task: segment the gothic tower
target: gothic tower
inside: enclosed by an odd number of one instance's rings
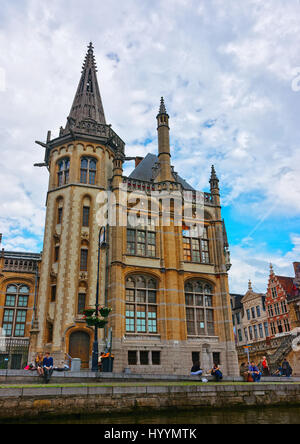
[[[49,185],[46,204],[47,209],[46,214],[43,254],[41,269],[39,300],[37,316],[38,326],[33,333],[31,344],[32,353],[49,349],[56,359],[63,359],[66,352],[77,357],[80,349],[86,351],[81,355],[84,367],[88,367],[92,343],[93,329],[87,328],[82,316],[82,309],[95,304],[97,268],[98,235],[99,229],[96,223],[96,200],[99,192],[108,188],[109,181],[112,177],[116,153],[124,153],[124,143],[106,122],[97,77],[97,70],[92,43],[90,43],[85,59],[79,84],[65,128],[61,127],[59,137],[52,139],[49,132],[46,143],[37,142],[45,148],[45,162],[37,166],[46,166],[49,172]],[[102,287],[101,295],[102,299],[105,292]],[[99,302],[104,305],[104,300]]]
[[[210,193],[199,193],[178,175],[171,163],[170,136],[170,119],[162,97],[157,118],[158,144],[157,155],[149,153],[144,159],[136,158],[136,167],[127,178],[123,173],[123,164],[126,160],[124,143],[106,122],[97,77],[97,70],[91,43],[84,62],[81,78],[65,128],[61,128],[58,138],[52,139],[49,132],[46,143],[37,142],[45,148],[45,162],[41,166],[46,166],[50,172],[43,254],[41,267],[36,327],[32,332],[31,353],[49,349],[56,359],[63,358],[64,353],[81,358],[83,367],[89,367],[92,353],[93,328],[87,327],[82,315],[83,308],[95,306],[97,276],[99,228],[97,214],[100,193],[109,191],[112,212],[116,219],[107,225],[107,249],[101,249],[99,302],[112,308],[108,327],[112,333],[111,345],[114,356],[114,371],[123,372],[125,367],[136,373],[188,374],[193,362],[198,361],[206,371],[216,362],[221,364],[224,374],[238,375],[228,284],[229,254],[225,226],[221,213],[219,180],[213,166],[210,181]],[[164,197],[169,196],[169,222],[165,221]],[[202,195],[201,213],[195,212],[195,200]],[[104,347],[107,330],[102,332],[99,343],[100,352]],[[182,220],[182,208],[186,205],[187,209]]]

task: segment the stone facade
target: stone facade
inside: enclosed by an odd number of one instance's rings
[[[225,228],[221,213],[219,182],[213,167],[210,182],[210,193],[200,193],[203,199],[201,215],[196,218],[193,214],[197,192],[178,176],[171,164],[169,117],[162,99],[157,119],[158,131],[158,155],[153,166],[145,166],[150,158],[138,159],[137,167],[144,172],[138,180],[134,174],[129,177],[123,176],[123,165],[126,160],[124,143],[106,123],[98,85],[92,45],[90,45],[85,61],[81,78],[66,127],[61,129],[59,137],[53,140],[48,132],[47,143],[37,142],[45,148],[45,164],[50,172],[38,305],[39,331],[32,337],[30,354],[49,349],[56,360],[62,360],[65,353],[81,358],[84,367],[90,367],[94,329],[87,327],[82,315],[82,308],[95,306],[97,279],[99,220],[105,191],[111,200],[110,211],[116,210],[116,223],[107,224],[106,248],[101,248],[100,261],[100,304],[112,308],[108,328],[101,330],[99,352],[108,346],[114,354],[114,370],[120,372],[127,368],[134,372],[182,374],[190,371],[193,361],[199,360],[205,370],[211,369],[214,361],[220,363],[224,374],[236,375],[238,371],[228,285],[229,255]],[[139,199],[135,192],[143,192],[147,204],[152,198],[151,193],[173,192],[182,199],[188,191],[190,214],[185,217],[184,225],[175,223],[182,208],[170,207],[170,224],[165,224],[161,207],[151,210],[135,206],[122,200],[120,186],[127,188],[127,197]],[[131,229],[126,220],[130,212],[140,218],[155,220],[154,226],[140,222],[138,228]],[[113,342],[106,342],[110,330]],[[192,225],[196,226],[197,234],[192,234]]]
[[[213,385],[197,384],[189,386],[163,385],[158,386],[150,385],[123,387],[93,387],[89,386],[75,387],[12,388],[0,388],[0,419],[13,418],[72,415],[77,414],[108,414],[157,411],[173,408],[193,411],[198,408],[217,408],[226,409],[240,406],[245,407],[253,407],[297,405],[300,403],[300,385],[294,383],[272,384],[261,383],[257,384],[237,385],[239,384]]]
[[[37,312],[36,311],[37,305],[39,270],[41,258],[40,254],[13,252],[2,250],[0,253],[0,318],[1,322],[0,327],[0,368],[20,368],[27,363],[30,336],[34,331]]]

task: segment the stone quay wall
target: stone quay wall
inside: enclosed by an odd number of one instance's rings
[[[124,413],[143,411],[155,411],[174,408],[181,409],[212,408],[228,408],[239,406],[257,406],[300,405],[300,383],[285,383],[278,384],[264,383],[239,385],[229,384],[203,384],[188,386],[165,385],[123,386],[42,387],[0,388],[0,419],[63,415],[82,414],[86,415],[93,414]]]

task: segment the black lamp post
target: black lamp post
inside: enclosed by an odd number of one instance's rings
[[[106,238],[106,227],[102,226],[99,231],[98,252],[97,278],[96,297],[96,313],[95,311],[96,316],[98,316],[99,310],[99,278],[100,260],[101,246],[105,246]],[[92,371],[97,373],[98,369],[98,354],[99,356],[98,347],[98,327],[99,326],[95,325],[94,334],[94,338],[92,356]]]

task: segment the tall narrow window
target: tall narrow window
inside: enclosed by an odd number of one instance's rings
[[[69,158],[64,158],[58,162],[58,186],[62,186],[69,183],[69,176],[70,162]]]
[[[290,331],[290,326],[289,321],[286,317],[284,320],[285,331],[288,332]]]
[[[80,262],[80,271],[87,271],[88,263],[88,250],[86,249],[81,249]]]
[[[78,296],[78,306],[77,311],[78,309],[78,314],[82,314],[86,307],[86,294],[84,293],[79,293]]]
[[[185,286],[185,299],[186,311],[187,333],[189,335],[194,335],[198,336],[203,335],[207,335],[214,336],[215,332],[214,325],[213,293],[212,286],[201,281],[189,281]]]
[[[83,184],[87,184],[94,185],[96,184],[97,162],[94,158],[93,158],[89,157],[85,157],[81,159],[80,182]]]
[[[89,227],[90,208],[86,206],[83,207],[82,225],[84,227]]]
[[[132,276],[126,279],[126,332],[131,333],[157,333],[157,284],[155,280],[146,276]]]
[[[51,288],[51,302],[55,302],[56,300],[56,287],[57,289],[56,285],[52,285]]]
[[[59,246],[55,246],[54,251],[54,261],[55,263],[58,262],[59,258],[59,254],[60,248]]]
[[[57,224],[61,224],[62,223],[63,209],[64,208],[60,207],[59,206],[58,211]]]
[[[269,331],[268,322],[264,322],[264,328],[265,336],[268,337],[269,335]]]

